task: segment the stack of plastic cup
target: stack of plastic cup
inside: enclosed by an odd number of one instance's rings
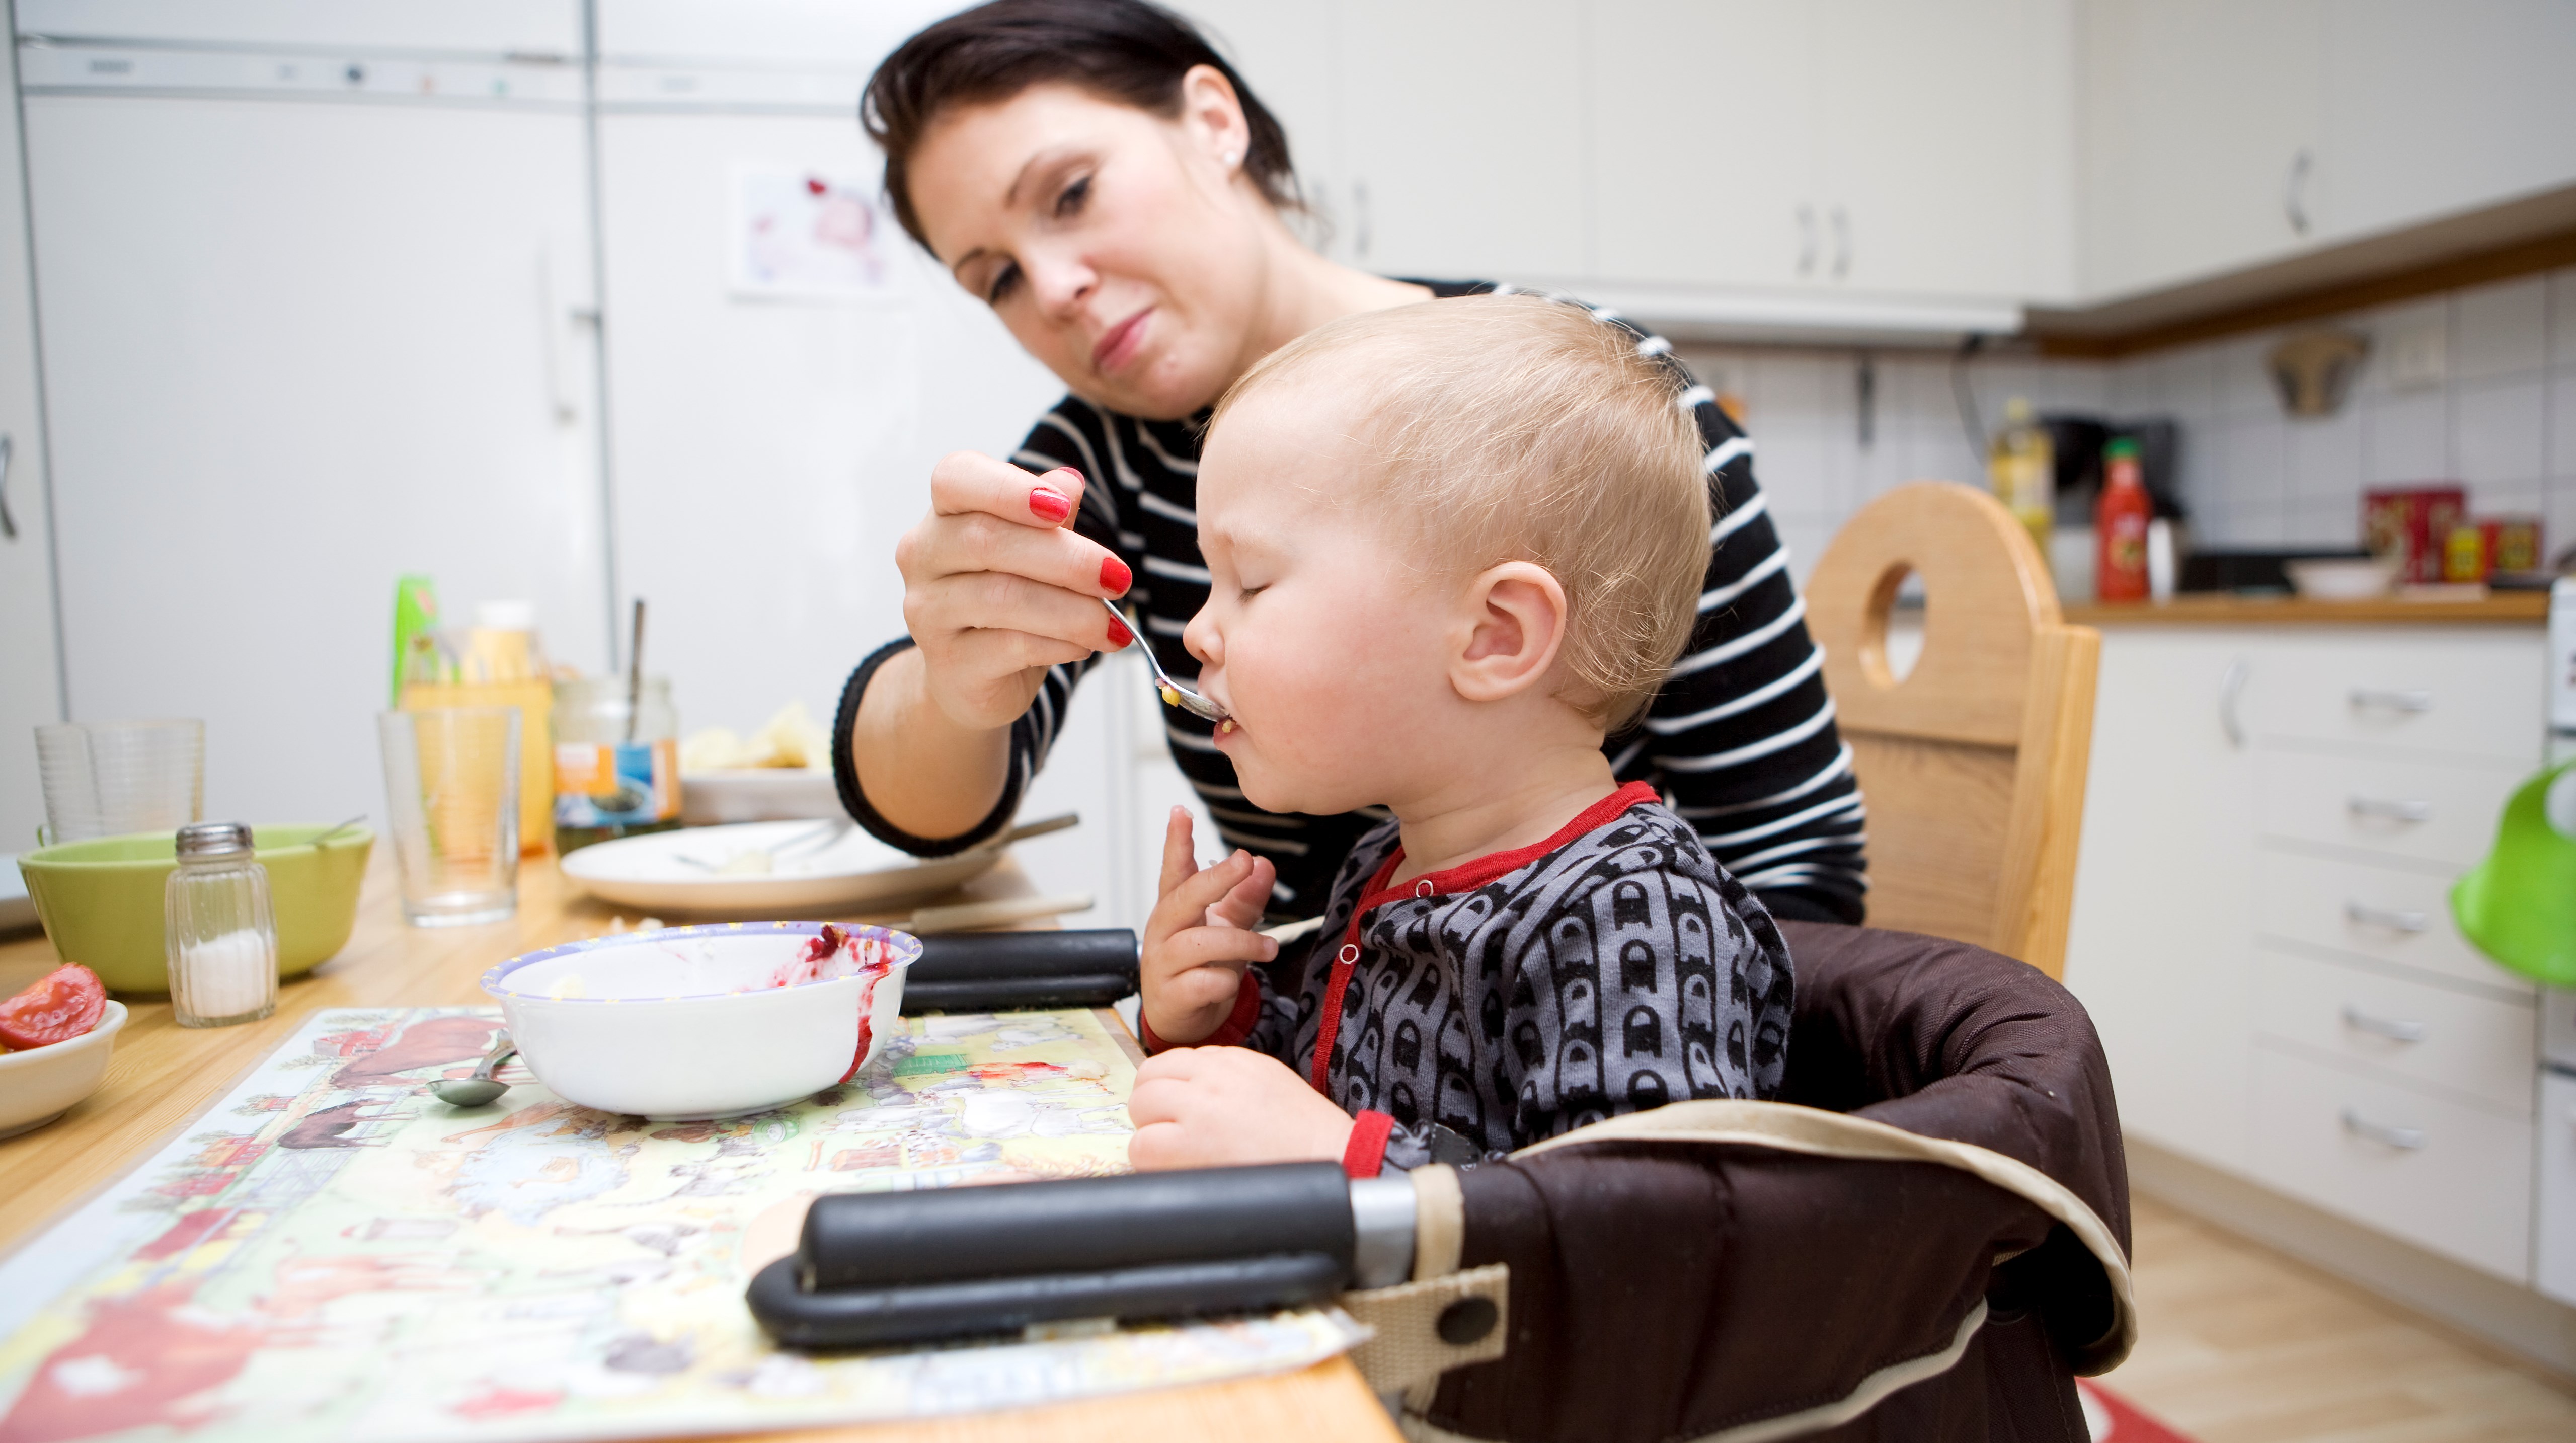
[[[204,723],[194,718],[54,724],[36,727],[42,789],[48,821],[44,840],[50,843],[142,832],[168,832],[203,819]]]

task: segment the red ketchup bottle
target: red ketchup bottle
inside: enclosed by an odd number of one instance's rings
[[[2124,436],[2110,441],[2105,450],[2105,480],[2096,505],[2097,561],[2097,596],[2103,602],[2141,602],[2149,597],[2147,536],[2154,506],[2142,482],[2138,443]]]

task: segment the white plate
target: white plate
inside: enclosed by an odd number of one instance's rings
[[[803,851],[792,843],[811,836],[821,824],[806,820],[684,829],[623,838],[579,849],[563,859],[560,869],[601,900],[656,912],[719,913],[770,917],[820,913],[913,899],[950,889],[990,868],[1000,855],[1000,847],[990,845],[948,857],[916,859],[853,827],[828,847]],[[767,873],[721,873],[711,869],[772,847],[791,854]]]
[[[837,819],[843,815],[832,771],[824,769],[767,768],[684,772],[682,776],[682,819],[689,826],[804,818]]]

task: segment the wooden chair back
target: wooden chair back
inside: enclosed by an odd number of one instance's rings
[[[1806,583],[1807,623],[1824,656],[1823,671],[1867,808],[1868,920],[1873,927],[1919,932],[1981,945],[2061,977],[2086,781],[2100,633],[2064,623],[2048,568],[2028,532],[1988,493],[1951,482],[1917,482],[1892,490],[1861,510],[1833,538]],[[1924,620],[1921,655],[1902,680],[1891,671],[1886,648],[1890,613],[1909,571],[1923,580]]]

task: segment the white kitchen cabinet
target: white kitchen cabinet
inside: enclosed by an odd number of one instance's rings
[[[1577,284],[1588,273],[1584,71],[1571,51],[1581,45],[1583,6],[1575,0],[1352,0],[1341,8],[1340,85],[1352,264],[1393,275]]]
[[[2576,6],[2561,0],[2338,0],[2326,13],[2322,144],[2316,181],[2320,229],[2329,240],[2358,238],[2576,183],[2576,87],[2568,83],[2569,64],[2576,59]]]
[[[2249,1087],[2251,988],[2248,885],[2252,852],[2251,758],[2230,742],[2221,718],[2224,701],[2238,681],[2239,653],[2202,632],[2106,628],[2065,978],[2086,1007],[2105,1043],[2125,1131],[2236,1171],[2248,1165],[2245,1102]]]
[[[1590,166],[1597,274],[1618,284],[1644,286],[1790,286],[1819,279],[1825,259],[1816,162],[1815,7],[1802,0],[1596,0],[1589,17]]]
[[[2541,1293],[2576,1306],[2576,1073],[2552,1071],[2542,1077],[2539,1098],[2539,1197],[2542,1202],[2535,1239],[2535,1282]]]
[[[2080,287],[2089,300],[2113,298],[2280,258],[2310,244],[2315,229],[2313,192],[2324,63],[2324,0],[2090,0],[2082,13],[2080,119],[2086,145],[2078,165],[2082,192]]]
[[[2528,1283],[2535,1151],[2532,1089],[2538,1054],[2536,989],[2478,956],[2452,926],[2446,894],[2457,875],[2484,855],[2506,794],[2540,762],[2543,640],[2536,626],[2197,627],[2126,623],[2105,627],[2095,740],[2066,977],[2093,1017],[2109,1051],[2125,1131],[2494,1274]]]
[[[2071,174],[2068,6],[2055,0],[1954,0],[1935,6],[1900,0],[1830,0],[1817,6],[1817,205],[1822,233],[1821,277],[1860,292],[2061,300],[2069,290],[2067,189]]]
[[[0,71],[0,855],[31,849],[44,814],[31,728],[63,719],[52,550],[53,540],[37,362],[14,66]]]
[[[2065,125],[2069,6],[2061,0],[1982,0],[1928,8],[1895,0],[1601,0],[1588,9],[1590,200],[1594,208],[1593,274],[1618,287],[1784,287],[1837,293],[2012,300],[2062,296],[2069,286],[2071,152]]]

